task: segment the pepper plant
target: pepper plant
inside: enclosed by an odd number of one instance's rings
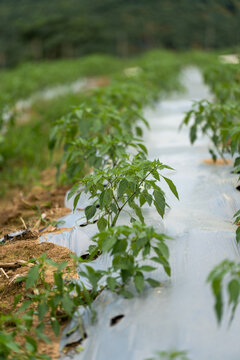
[[[106,227],[110,228],[116,224],[120,214],[123,210],[130,215],[130,221],[135,221],[135,215],[144,224],[144,217],[141,208],[146,202],[149,206],[153,205],[162,218],[164,215],[166,206],[165,195],[163,191],[158,184],[162,180],[167,183],[172,193],[178,198],[178,194],[175,186],[171,180],[160,173],[162,170],[167,169],[173,170],[172,168],[162,163],[158,160],[150,161],[142,157],[142,152],[131,159],[128,157],[119,161],[117,165],[113,167],[108,167],[104,170],[97,170],[92,174],[85,176],[79,183],[75,185],[69,193],[68,198],[71,198],[75,193],[74,206],[74,210],[81,195],[79,191],[80,184],[85,186],[85,192],[91,194],[90,199],[94,199],[93,203],[85,208],[85,215],[87,221],[95,222],[97,220],[98,227],[100,231],[105,230]],[[134,216],[128,212],[130,207],[133,210]],[[125,209],[128,205],[128,210]]]
[[[147,155],[147,150],[143,143],[141,138],[134,137],[127,132],[123,135],[114,134],[104,135],[103,134],[94,136],[87,139],[80,137],[76,140],[70,143],[68,149],[66,153],[66,163],[69,168],[78,163],[82,160],[91,167],[98,169],[102,169],[111,161],[114,167],[118,163],[119,159],[125,157],[129,148],[131,148],[136,152],[142,152]]]
[[[167,62],[159,56],[159,52],[152,52],[151,54],[142,57],[139,61],[140,71],[130,77],[124,73],[114,76],[109,86],[89,92],[86,96],[84,101],[79,105],[74,107],[71,112],[57,121],[51,132],[49,143],[50,148],[52,149],[62,146],[64,150],[64,154],[60,166],[65,163],[67,164],[66,174],[67,178],[74,182],[86,172],[86,164],[91,167],[101,167],[103,163],[99,157],[99,153],[104,154],[112,158],[122,156],[119,152],[125,150],[134,143],[139,143],[138,138],[142,136],[143,132],[141,123],[149,126],[143,115],[143,108],[148,105],[152,105],[159,97],[159,93],[179,89],[179,83],[177,74],[179,73],[180,63],[176,58],[168,58]],[[91,142],[94,146],[90,148]]]
[[[237,307],[240,301],[240,262],[237,262],[228,260],[224,260],[215,267],[210,273],[207,280],[211,285],[212,291],[214,295],[215,301],[215,310],[219,324],[223,318],[224,308],[224,301],[223,290],[225,287],[227,291],[228,305],[231,311],[231,315],[230,322],[233,320],[235,313]]]
[[[230,154],[234,160],[234,172],[239,174],[240,168],[240,128],[239,124],[240,114],[240,108],[239,104],[240,96],[240,68],[239,64],[220,64],[214,68],[210,67],[204,73],[205,81],[210,87],[215,97],[213,101],[203,100],[194,103],[192,108],[186,115],[183,124],[190,126],[190,139],[191,143],[195,142],[199,133],[200,132],[208,136],[214,146],[210,150],[213,160],[216,161],[217,155],[224,159],[226,153]],[[227,288],[228,305],[231,310],[231,317],[230,321],[232,321],[239,301],[240,287],[240,266],[239,262],[224,260],[213,269],[209,275],[207,280],[211,285],[212,290],[215,300],[215,310],[218,322],[220,323],[222,319],[224,311],[224,289]],[[239,244],[240,236],[240,229],[239,225],[240,219],[240,210],[233,215],[234,222],[237,226],[236,233],[236,240]]]
[[[27,293],[25,296],[26,300],[18,310],[19,313],[35,306],[35,313],[38,317],[39,324],[35,331],[38,337],[41,338],[45,322],[48,321],[51,325],[54,332],[57,337],[59,334],[61,322],[65,319],[72,316],[78,306],[88,304],[89,295],[86,296],[84,289],[79,286],[81,285],[75,286],[66,275],[70,268],[68,268],[68,262],[64,262],[59,264],[51,260],[46,258],[46,253],[37,259],[37,264],[32,267],[31,268],[26,276],[19,278],[18,281],[25,281]],[[54,268],[53,278],[54,282],[54,287],[46,280],[46,272],[49,267]],[[21,297],[20,295],[19,298],[16,298],[15,305],[20,301]],[[74,296],[71,292],[75,291]],[[63,270],[66,272],[64,276]]]
[[[127,297],[132,297],[132,293],[126,288],[132,279],[136,289],[139,292],[143,291],[146,281],[153,287],[160,286],[160,282],[150,277],[145,280],[144,273],[156,270],[156,265],[161,265],[169,277],[171,273],[170,266],[168,261],[169,257],[169,252],[165,241],[170,239],[167,235],[158,233],[151,227],[145,225],[139,221],[135,221],[131,226],[115,226],[96,234],[92,239],[97,244],[90,247],[91,252],[90,257],[95,256],[99,250],[101,254],[108,253],[112,260],[112,264],[107,270],[101,271],[101,275],[106,278],[106,282],[105,287],[112,291]],[[80,265],[80,275],[89,278],[96,276],[91,267]],[[86,267],[87,272],[81,268]],[[149,265],[149,260],[153,264]],[[95,280],[98,282],[99,278]],[[147,264],[145,263],[147,259]]]
[[[195,142],[200,132],[201,133],[207,135],[210,139],[214,148],[209,149],[214,161],[216,161],[217,155],[224,159],[225,153],[229,153],[231,156],[238,157],[240,148],[239,135],[239,128],[240,108],[239,104],[240,94],[240,68],[239,64],[215,64],[215,67],[209,66],[204,73],[204,78],[206,82],[210,87],[214,95],[214,99],[212,101],[202,100],[194,102],[191,110],[187,112],[182,124],[190,127],[190,140],[192,144]],[[240,160],[236,160],[236,167],[239,161]]]
[[[46,355],[38,353],[38,347],[37,342],[35,338],[31,333],[33,328],[33,311],[29,309],[29,311],[20,315],[15,313],[6,315],[0,315],[0,359],[5,360],[9,359],[24,360],[50,360],[50,358]],[[19,342],[20,335],[24,340],[24,344]],[[45,341],[49,341],[46,338]]]
[[[212,103],[207,100],[203,100],[194,103],[192,108],[186,115],[182,124],[190,126],[190,140],[192,144],[196,141],[197,137],[200,132],[209,137],[214,147],[209,150],[215,162],[217,158],[217,155],[224,159],[224,154],[227,152],[233,155],[239,148],[239,140],[232,136],[232,131],[240,116],[240,107],[239,103],[231,102],[223,103]]]

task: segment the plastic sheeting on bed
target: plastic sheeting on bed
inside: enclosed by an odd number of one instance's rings
[[[82,339],[82,333],[77,326],[77,315],[68,326],[68,330],[76,328],[70,336],[62,335],[61,348],[68,343],[82,340],[83,351],[75,354],[62,355],[62,359],[97,360],[143,360],[153,356],[155,352],[170,349],[187,350],[189,358],[193,360],[240,360],[240,344],[239,339],[240,327],[238,310],[230,328],[226,318],[218,328],[213,306],[214,300],[209,287],[206,283],[206,278],[210,270],[224,258],[239,259],[239,249],[236,244],[232,216],[240,207],[240,193],[235,189],[238,176],[231,174],[231,165],[205,165],[202,160],[209,158],[207,138],[201,138],[192,148],[188,138],[188,129],[177,131],[185,113],[191,107],[191,101],[203,98],[210,98],[207,88],[203,84],[201,74],[197,69],[189,68],[183,73],[183,82],[187,90],[185,94],[174,95],[158,104],[155,110],[146,110],[146,115],[151,127],[150,131],[144,135],[151,159],[158,158],[176,170],[171,177],[177,186],[180,197],[180,202],[168,194],[168,202],[171,207],[163,223],[153,210],[147,210],[151,224],[159,226],[175,239],[169,243],[172,276],[169,280],[160,268],[153,275],[162,281],[162,286],[155,289],[147,287],[142,294],[128,300],[106,291],[102,292],[93,305],[97,313],[97,321],[91,324],[91,316],[88,310],[79,309],[82,313],[83,326],[86,338]],[[90,242],[90,236],[96,231],[96,227],[79,228],[76,224],[71,233],[48,236],[49,240],[66,246],[80,254],[85,249],[85,236]],[[97,259],[93,264],[97,267],[108,266],[109,257],[105,256]],[[66,218],[69,224],[74,225],[78,215],[71,215]],[[118,319],[114,325],[112,319]]]

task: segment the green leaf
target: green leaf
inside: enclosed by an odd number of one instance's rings
[[[122,282],[124,283],[128,283],[128,282],[131,277],[132,275],[133,277],[133,269],[129,269],[125,270],[126,269],[121,269],[120,276],[121,274]]]
[[[116,279],[112,277],[108,277],[107,280],[107,284],[110,290],[113,291],[114,291],[117,285],[117,283]]]
[[[75,184],[68,193],[67,200],[69,200],[79,189],[79,184]]]
[[[40,275],[39,273],[39,269],[40,269],[39,265],[34,265],[29,271],[26,278],[26,289],[28,289],[34,286],[36,283]]]
[[[58,263],[49,258],[50,259],[46,258],[45,260],[46,264],[47,264],[53,267],[58,267]]]
[[[137,127],[135,128],[137,136],[142,137],[143,136],[143,132],[141,128],[139,126],[135,126]]]
[[[68,315],[71,315],[72,314],[74,309],[74,305],[73,301],[70,297],[70,296],[71,295],[65,294],[62,299],[62,304],[65,311]]]
[[[165,207],[166,203],[165,202],[165,198],[164,194],[160,191],[158,190],[154,190],[153,195],[155,200],[154,203],[157,210],[161,217],[163,217],[165,212]]]
[[[221,285],[222,287],[221,280],[221,279],[217,277],[218,278],[214,278],[212,282],[212,288],[215,298],[215,310],[217,317],[219,323],[221,321],[223,309],[222,294]]]
[[[103,253],[108,252],[112,249],[114,245],[117,241],[117,238],[112,236],[113,237],[109,236],[104,239],[103,240],[102,245],[101,243],[101,248]],[[119,241],[121,241],[120,239]]]
[[[211,155],[214,162],[216,162],[217,158],[217,157],[215,153],[211,148],[209,151]]]
[[[151,266],[147,265],[144,265],[140,267],[140,270],[144,271],[149,272],[156,270],[156,267]]]
[[[115,203],[112,203],[110,208],[113,212],[114,213],[117,215],[118,215],[118,209]]]
[[[110,189],[106,189],[104,192],[103,201],[103,205],[106,206],[110,206],[112,199],[112,190]]]
[[[17,312],[19,313],[24,311],[32,305],[32,301],[31,300],[27,300],[25,301],[24,301],[20,307]]]
[[[6,345],[8,348],[9,349],[10,349],[15,352],[18,353],[20,352],[20,348],[18,344],[14,341],[11,341],[11,338],[9,338]],[[2,336],[3,338],[4,343],[6,340],[6,336],[5,334]],[[5,358],[1,357],[0,358],[1,360],[5,360]],[[1,337],[1,333],[0,336],[0,340],[2,340]],[[1,356],[1,351],[0,354]]]
[[[127,270],[132,268],[133,264],[133,259],[126,255],[127,256],[116,255],[113,260],[113,266],[115,270],[122,269],[123,269]]]
[[[142,291],[144,288],[144,277],[142,273],[141,272],[137,272],[135,276],[134,277],[134,282],[136,289],[138,292],[142,292]]]
[[[233,216],[234,218],[240,215],[240,210],[238,210]]]
[[[14,308],[15,308],[21,299],[22,298],[22,294],[21,293],[17,295],[14,297]]]
[[[47,343],[50,344],[51,342],[48,336],[45,335],[43,331],[44,331],[44,326],[45,325],[41,324],[40,325],[39,324],[35,330],[35,334],[36,333],[38,339],[42,340]]]
[[[100,232],[101,232],[105,230],[107,226],[107,220],[104,218],[102,217],[98,220],[97,225]]]
[[[153,200],[151,195],[146,191],[144,191],[143,194],[145,198],[148,203],[148,204],[150,207],[152,203],[152,199]]]
[[[171,270],[170,266],[168,262],[164,257],[159,254],[159,250],[157,253],[158,256],[156,257],[152,257],[151,260],[161,264],[163,267],[168,276],[171,276]],[[156,251],[156,248],[153,249]]]
[[[38,315],[39,320],[42,321],[44,317],[48,310],[48,306],[46,302],[43,302],[39,304],[37,309]]]
[[[229,303],[237,303],[238,301],[240,290],[240,285],[238,280],[237,279],[233,279],[229,282],[228,287],[229,299]]]
[[[128,245],[128,243],[126,239],[119,239],[115,244],[113,249],[112,254],[116,254],[119,253],[117,254],[123,253],[121,254],[126,254],[126,250]]]
[[[191,110],[187,112],[185,117],[183,121],[180,126],[180,130],[182,128],[183,124],[188,125],[190,119],[193,112],[193,110]]]
[[[239,226],[236,231],[236,240],[238,244],[240,241],[240,226]]]
[[[62,292],[64,284],[63,281],[63,279],[60,273],[56,272],[54,272],[54,276],[55,284],[57,285],[57,289],[61,292]]]
[[[194,124],[192,127],[191,125],[190,132],[190,139],[192,145],[195,141],[197,137],[197,128]]]
[[[96,211],[96,205],[89,205],[91,206],[87,206],[85,209],[85,213],[87,220],[89,220],[95,215]]]
[[[85,302],[90,305],[92,301],[91,295],[90,294],[87,290],[83,284],[83,294]]]
[[[57,263],[56,262],[57,271],[60,272],[67,267],[68,263],[68,261],[63,261],[65,262]]]
[[[222,298],[221,294],[218,294],[215,298],[215,306],[214,306],[218,321],[219,322],[221,321],[222,317],[223,309],[223,305]]]
[[[80,193],[75,196],[73,206],[74,204],[73,210],[74,212],[76,208],[80,197],[81,193]]]
[[[51,323],[52,327],[53,330],[55,335],[58,336],[59,336],[60,332],[60,325],[58,321],[57,320],[53,320]]]
[[[169,258],[169,250],[166,244],[162,242],[158,242],[158,245],[157,245],[163,256],[167,259]]]
[[[27,350],[33,353],[33,352],[36,353],[37,351],[37,344],[35,340],[32,337],[26,336],[25,335],[26,343],[25,345]]]
[[[160,181],[160,178],[157,170],[155,169],[153,169],[152,172],[153,177],[157,180]]]
[[[143,152],[143,153],[147,155],[148,153],[147,149],[142,143],[138,143],[138,145],[141,149]]]
[[[140,200],[140,207],[141,207],[146,203],[146,199],[143,193],[140,195],[139,202]]]
[[[126,179],[122,179],[119,184],[118,191],[118,196],[121,198],[128,188],[129,184],[127,180]]]
[[[132,298],[133,298],[133,294],[129,291],[125,289],[121,289],[119,292],[119,294],[123,295],[124,297],[129,299]]]
[[[160,282],[151,278],[147,278],[146,281],[153,287],[159,287],[160,286]]]
[[[135,213],[141,222],[144,224],[144,219],[141,209],[137,204],[132,201],[130,202],[129,200],[129,206],[134,209]]]
[[[167,183],[170,189],[177,199],[179,200],[179,197],[176,187],[172,181],[171,179],[170,181],[170,179],[163,176],[163,177]]]
[[[103,209],[104,205],[104,201],[103,203],[104,197],[104,191],[102,191],[99,197],[99,201],[100,209]]]

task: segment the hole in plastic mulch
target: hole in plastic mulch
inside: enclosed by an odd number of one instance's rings
[[[79,340],[68,343],[64,348],[64,353],[67,354],[71,352],[73,350],[75,351],[77,347],[79,347],[88,336],[87,333],[84,332],[83,337]]]
[[[236,188],[236,190],[240,191],[240,186],[239,184]]]
[[[88,253],[86,253],[80,256],[80,258],[84,260],[86,260],[90,259],[90,254]],[[100,256],[101,252],[99,251],[91,258],[91,260],[95,260],[99,257],[97,256]]]
[[[118,315],[112,318],[110,322],[110,326],[114,326],[115,325],[122,320],[122,317],[123,319],[125,315],[121,315],[123,314],[119,315]]]
[[[97,219],[95,220],[91,223],[87,222],[79,225],[79,227],[84,227],[88,225],[97,223],[98,220]]]
[[[89,253],[86,253],[80,256],[80,258],[84,260],[88,259],[89,257]]]

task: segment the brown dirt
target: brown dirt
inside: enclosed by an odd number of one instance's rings
[[[71,277],[77,276],[76,275],[73,259],[70,256],[71,252],[69,249],[50,243],[40,243],[36,240],[22,240],[0,246],[0,263],[10,263],[19,260],[24,260],[28,261],[32,258],[37,258],[46,252],[48,258],[58,262],[68,261],[71,272]],[[15,296],[20,293],[25,294],[25,287],[24,283],[18,283],[13,280],[16,276],[25,274],[29,270],[28,266],[24,265],[12,269],[5,268],[6,277],[3,273],[0,274],[1,278],[0,293],[0,313],[6,314],[11,312]],[[53,360],[58,359],[59,355],[59,338],[56,337],[50,326],[47,326],[45,332],[51,341],[50,344],[43,342],[39,342],[38,346],[39,348],[39,353],[48,354]],[[48,283],[53,284],[53,268],[49,268],[47,271],[46,280]],[[63,322],[61,330],[66,326]],[[18,340],[21,344],[21,339]]]
[[[110,84],[110,80],[109,77],[105,76],[98,76],[100,77],[96,77],[90,78],[88,79],[88,83],[86,85],[86,89],[88,90],[96,88],[104,87],[109,85]]]
[[[204,164],[211,165],[231,165],[233,163],[232,160],[230,160],[218,159],[214,162],[212,158],[207,158],[209,159],[204,159],[203,162]]]
[[[56,220],[60,217],[66,215],[70,210],[64,207],[64,199],[66,192],[69,188],[69,186],[54,186],[55,176],[55,170],[48,169],[42,173],[41,185],[34,186],[30,189],[21,190],[15,189],[10,190],[6,196],[1,200],[0,219],[0,238],[10,232],[14,232],[26,228],[36,231],[42,228],[51,222]]]
[[[54,186],[55,175],[53,170],[47,170],[42,174],[41,185],[35,186],[30,189],[23,191],[16,189],[12,189],[5,198],[1,199],[0,222],[0,238],[7,234],[20,230],[28,229],[29,230],[24,236],[5,241],[0,247],[0,263],[15,263],[19,261],[27,261],[33,258],[37,258],[46,253],[47,257],[57,262],[69,261],[69,265],[71,270],[71,277],[76,277],[76,273],[73,260],[70,256],[71,252],[70,249],[47,242],[39,243],[39,237],[45,233],[53,232],[57,233],[71,229],[58,229],[50,223],[67,214],[70,210],[64,207],[64,198],[69,186]],[[25,287],[24,283],[17,283],[14,279],[18,276],[26,273],[29,269],[29,265],[24,264],[13,268],[2,267],[3,271],[0,268],[0,314],[6,314],[11,312],[13,307],[14,297],[20,293],[25,293]],[[59,338],[56,338],[49,324],[46,328],[45,332],[50,339],[50,344],[43,342],[38,342],[39,353],[47,354],[54,360],[58,359],[59,355]],[[47,276],[46,280],[53,285],[53,273],[54,269],[49,268],[47,271]],[[44,229],[39,234],[39,229]],[[66,325],[62,324],[61,330]],[[23,340],[19,339],[21,344]]]

